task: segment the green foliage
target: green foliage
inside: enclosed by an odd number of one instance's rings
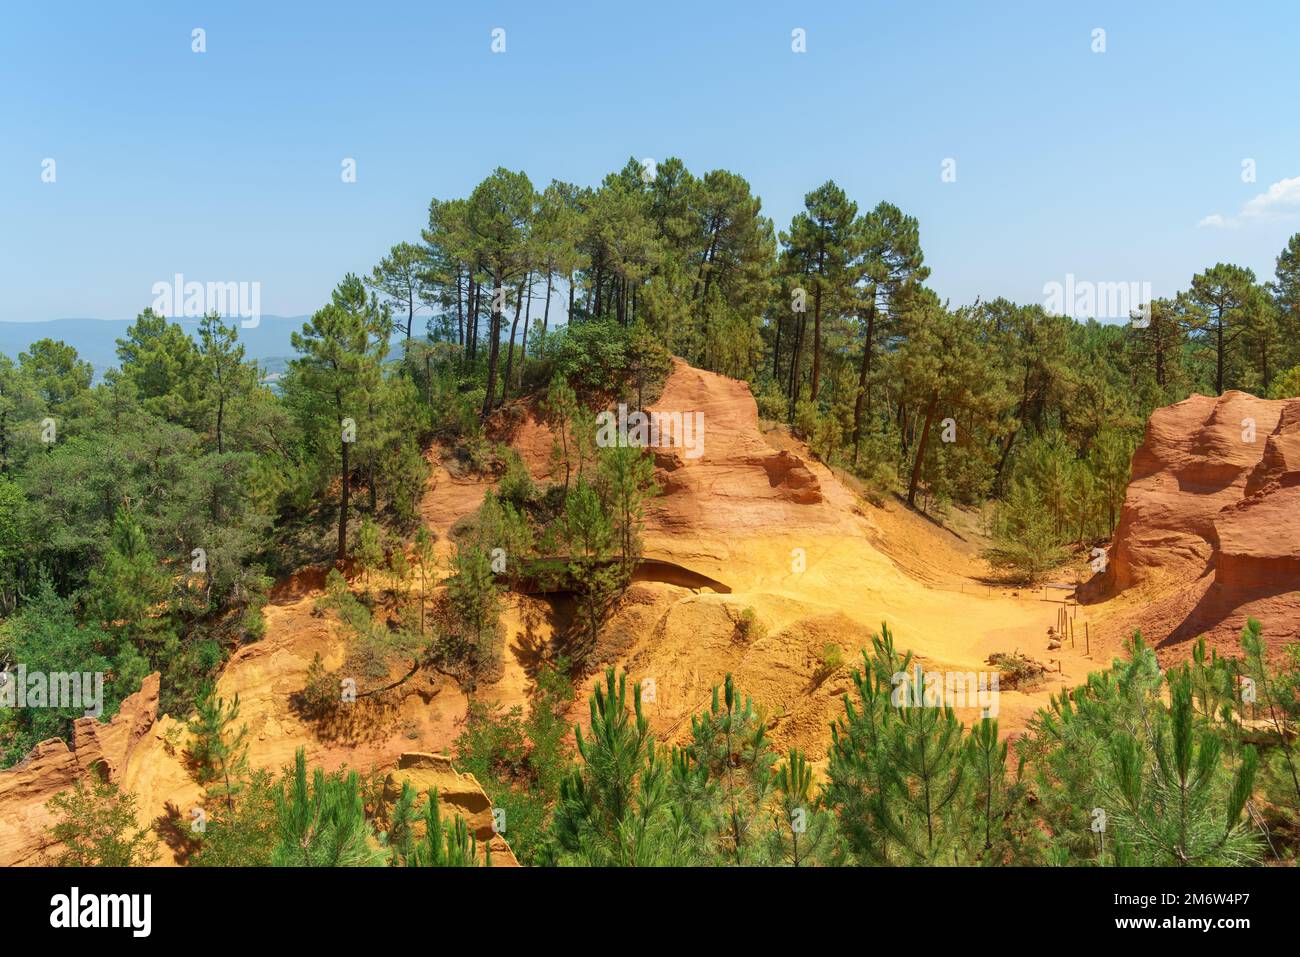
[[[140,828],[137,819],[136,799],[93,771],[89,775],[49,800],[45,805],[57,818],[50,831],[53,839],[65,846],[54,863],[63,867],[112,867],[145,866],[156,862],[159,852],[156,839],[148,827]]]
[[[382,568],[385,558],[382,536],[382,531],[374,521],[367,517],[361,523],[353,548],[353,555],[361,569],[367,585],[369,585],[371,575]]]
[[[766,728],[748,697],[741,698],[728,674],[721,689],[715,685],[709,710],[692,718],[692,738],[686,749],[686,757],[705,772],[716,785],[713,795],[719,820],[716,841],[710,849],[715,858],[737,865],[763,862],[768,848],[761,837],[770,820],[768,806],[774,782],[772,768],[777,759],[766,738]]]
[[[443,626],[443,657],[447,664],[458,669],[464,681],[472,686],[477,676],[489,666],[492,660],[500,626],[501,602],[501,588],[494,575],[489,549],[475,541],[455,545],[451,561],[451,576],[447,582],[449,615]]]
[[[582,762],[561,784],[553,822],[554,852],[559,863],[592,866],[646,866],[674,863],[666,769],[656,757],[654,743],[642,705],[640,687],[635,685],[629,712],[626,674],[616,678],[612,667],[606,673],[605,686],[595,688],[590,701],[591,726],[587,734],[575,727],[576,744]]]
[[[613,564],[615,530],[595,488],[583,481],[578,481],[565,500],[562,531],[568,550],[567,572],[575,588],[579,623],[585,645],[589,649],[595,646],[599,631],[611,604],[624,586],[626,570]]]
[[[275,796],[278,820],[275,845],[271,855],[271,865],[281,867],[336,867],[381,866],[388,861],[389,852],[381,847],[372,825],[366,818],[360,788],[360,780],[356,772],[327,774],[317,767],[309,783],[304,749],[296,751],[293,773],[283,791]]]
[[[1284,646],[1281,667],[1270,666],[1268,648],[1260,621],[1249,618],[1241,634],[1241,643],[1245,656],[1241,675],[1232,674],[1226,666],[1211,671],[1220,678],[1216,688],[1222,716],[1230,722],[1234,706],[1240,709],[1240,715],[1263,720],[1268,730],[1268,749],[1263,753],[1260,768],[1261,790],[1290,838],[1290,853],[1296,853],[1295,836],[1300,830],[1300,755],[1295,751],[1294,730],[1300,722],[1300,644],[1291,642]],[[1237,683],[1251,700],[1238,703]]]
[[[1020,841],[1015,829],[1025,796],[1018,779],[1007,781],[1004,746],[998,743],[996,722],[986,718],[969,731],[957,719],[948,701],[930,701],[926,672],[895,650],[892,633],[884,626],[872,639],[872,652],[863,651],[863,667],[853,672],[854,691],[844,701],[845,714],[834,723],[825,801],[836,814],[848,848],[858,863],[884,865],[952,865],[1012,862]]]
[[[658,493],[659,488],[655,478],[653,460],[644,449],[618,446],[602,449],[599,454],[596,481],[598,493],[610,518],[615,548],[625,569],[630,570],[641,554],[640,532],[645,502]]]
[[[270,866],[279,834],[279,814],[277,802],[282,796],[283,784],[264,768],[251,773],[243,785],[238,802],[232,807],[225,803],[218,803],[209,809],[200,845],[188,862],[191,867],[255,867]]]
[[[1159,670],[1153,651],[1135,634],[1126,660],[1117,660],[1109,673],[1090,675],[1087,684],[1053,699],[1050,707],[1039,712],[1019,748],[1034,776],[1040,811],[1060,860],[1125,865],[1222,865],[1248,863],[1259,858],[1258,841],[1244,815],[1258,765],[1254,748],[1242,747],[1234,758],[1224,755],[1224,737],[1211,721],[1195,713],[1193,671],[1186,666],[1168,677]]]
[[[441,818],[438,793],[435,788],[428,793],[424,814],[424,833],[421,840],[414,844],[407,865],[417,867],[460,867],[477,865],[477,843],[462,817],[456,816],[453,821],[444,823]],[[485,847],[485,852],[488,856],[486,863],[490,864],[490,848]]]
[[[564,673],[567,662],[561,661],[554,666],[545,665],[538,673],[527,711],[517,705],[506,712],[498,706],[477,702],[470,705],[465,728],[455,743],[457,767],[474,775],[492,799],[493,807],[504,811],[508,838],[515,856],[524,864],[539,863],[546,852],[547,834],[551,810],[559,794],[560,783],[569,771],[568,725],[564,716],[573,696],[573,687]]]
[[[196,714],[187,722],[192,742],[187,758],[194,779],[205,788],[207,800],[213,804],[224,803],[229,811],[233,809],[248,772],[246,725],[234,727],[239,715],[239,695],[228,703],[216,695],[215,688],[210,685],[201,693],[196,705]]]
[[[843,851],[838,834],[834,815],[823,807],[821,800],[814,792],[812,770],[803,753],[796,748],[790,748],[785,764],[776,769],[774,784],[777,799],[772,826],[768,833],[766,854],[775,865],[797,867],[837,865],[843,862]]]
[[[58,674],[75,672],[82,676],[83,694],[91,692],[85,680],[96,673],[103,675],[103,719],[116,715],[121,699],[138,689],[140,679],[148,672],[148,663],[139,656],[134,647],[95,624],[79,625],[73,602],[58,595],[49,579],[43,577],[21,609],[0,626],[0,660],[25,666],[28,673]],[[73,722],[86,715],[86,707],[54,707],[0,708],[0,761],[5,767],[19,760],[39,742],[55,736],[71,742]],[[14,683],[12,691],[16,693],[17,673],[7,671],[5,680]]]

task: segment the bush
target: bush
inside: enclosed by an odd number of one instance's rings
[[[505,454],[505,472],[498,486],[497,493],[500,501],[511,504],[518,510],[522,510],[533,500],[537,492],[536,487],[520,454],[515,449],[508,449]]]
[[[767,632],[752,607],[745,607],[741,613],[735,624],[736,639],[743,643],[749,643],[763,637]]]
[[[844,663],[844,654],[842,648],[834,642],[826,642],[823,647],[819,664],[815,674],[815,681],[819,683],[834,674]]]

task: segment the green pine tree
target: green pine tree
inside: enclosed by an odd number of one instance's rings
[[[196,781],[203,786],[210,801],[225,804],[228,810],[234,810],[236,796],[242,789],[248,773],[247,725],[235,726],[240,709],[238,693],[229,703],[216,695],[215,687],[208,683],[201,692],[196,704],[196,713],[188,722],[187,729],[192,736],[187,758]]]
[[[309,784],[305,750],[300,748],[296,753],[293,773],[284,791],[277,796],[278,839],[271,856],[273,866],[302,867],[336,867],[381,866],[387,863],[390,853],[381,846],[365,813],[360,788],[360,780],[356,772],[328,774],[316,767]]]

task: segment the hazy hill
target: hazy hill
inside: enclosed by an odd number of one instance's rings
[[[76,348],[80,356],[93,364],[98,379],[109,368],[117,364],[116,341],[123,336],[133,320],[117,320],[70,318],[39,322],[0,322],[0,352],[14,359],[33,342],[46,337],[60,340]],[[290,333],[300,330],[307,317],[263,316],[255,328],[240,328],[239,337],[246,349],[248,358],[257,360],[269,372],[281,371],[293,352],[290,342]],[[198,319],[176,319],[192,335],[197,335]]]

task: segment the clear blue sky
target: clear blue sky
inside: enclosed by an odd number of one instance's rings
[[[366,271],[393,242],[418,238],[430,198],[463,195],[496,165],[525,170],[538,186],[556,177],[591,185],[631,157],[680,156],[696,174],[721,166],[745,175],[782,228],[810,188],[834,177],[864,209],[885,198],[919,218],[934,288],[958,304],[983,295],[1041,302],[1043,284],[1069,274],[1096,281],[1150,282],[1156,295],[1173,293],[1196,271],[1219,260],[1239,262],[1271,277],[1274,257],[1300,223],[1300,179],[1247,206],[1273,184],[1300,177],[1300,108],[1296,100],[1300,12],[1293,0],[1233,3],[919,2],[735,3],[665,0],[637,3],[353,2],[341,3],[24,3],[6,7],[0,40],[0,320],[132,316],[151,301],[150,286],[181,271],[187,279],[260,281],[263,314],[312,312],[346,271]],[[357,159],[358,183],[340,182],[342,158]],[[791,52],[791,29],[807,30],[807,54]],[[192,28],[206,29],[207,53],[191,53]],[[506,53],[489,50],[494,27],[506,29]],[[41,183],[41,162],[56,159],[57,182]],[[1256,160],[1257,182],[1241,182],[1242,159]],[[941,162],[957,160],[957,182],[941,182]],[[1106,29],[1106,53],[1092,53],[1091,31]],[[1197,225],[1217,213],[1224,224]]]

